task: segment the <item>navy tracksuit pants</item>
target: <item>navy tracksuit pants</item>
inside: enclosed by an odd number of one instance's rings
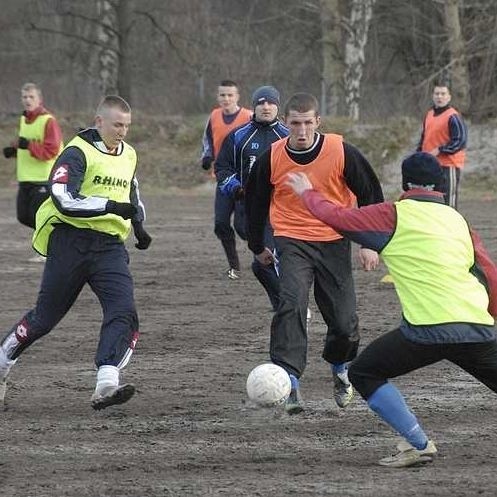
[[[9,335],[13,332],[20,343],[10,355],[10,359],[15,359],[31,344],[51,331],[70,309],[87,282],[97,297],[102,307],[103,317],[95,360],[96,366],[109,365],[123,368],[129,360],[138,336],[138,319],[135,307],[133,291],[133,281],[128,267],[129,257],[124,244],[116,237],[86,229],[78,229],[64,224],[55,227],[49,242],[48,255],[36,304],[12,329]]]

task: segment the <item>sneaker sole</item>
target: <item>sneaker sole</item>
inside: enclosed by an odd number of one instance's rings
[[[101,410],[113,405],[123,404],[132,398],[135,392],[135,387],[129,384],[128,385],[124,385],[118,388],[111,396],[105,397],[92,401],[92,408],[95,410]]]
[[[304,410],[303,406],[299,405],[294,405],[290,406],[285,406],[285,410],[287,414],[292,415],[298,414],[304,411]]]
[[[436,455],[425,455],[420,457],[414,461],[410,462],[406,461],[405,462],[382,460],[379,461],[379,465],[386,467],[397,468],[403,468],[424,466],[425,465],[433,462]]]

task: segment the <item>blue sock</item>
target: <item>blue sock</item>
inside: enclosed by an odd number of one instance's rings
[[[347,363],[343,362],[344,363],[331,363],[331,368],[332,372],[334,372],[338,374],[341,374],[347,371],[348,367]]]
[[[291,383],[291,386],[292,390],[297,390],[299,387],[299,381],[297,377],[292,374],[289,374],[290,379]]]
[[[406,439],[411,445],[420,450],[426,448],[428,442],[428,438],[420,426],[416,417],[409,409],[402,395],[396,387],[388,382],[377,389],[367,400],[368,406],[386,422]]]

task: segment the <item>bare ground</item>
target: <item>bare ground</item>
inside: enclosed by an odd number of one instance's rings
[[[191,193],[163,196],[148,196],[149,228],[155,240],[149,251],[139,252],[129,245],[142,333],[134,356],[123,377],[137,386],[138,394],[127,404],[94,413],[89,402],[95,379],[93,360],[101,316],[97,299],[87,289],[57,328],[25,353],[11,373],[7,410],[0,414],[0,488],[2,497],[82,497],[235,496],[441,496],[494,496],[497,485],[497,433],[495,429],[495,394],[448,363],[441,363],[396,381],[439,448],[440,456],[432,465],[406,470],[384,469],[376,461],[391,452],[397,440],[389,428],[375,417],[358,397],[347,410],[339,410],[331,399],[331,383],[327,365],[320,358],[325,326],[315,308],[310,334],[309,364],[301,384],[306,404],[305,414],[290,417],[278,409],[255,409],[246,403],[245,379],[252,367],[267,360],[270,307],[249,269],[251,257],[246,247],[239,244],[244,267],[242,280],[233,283],[222,276],[225,265],[220,246],[212,233],[212,195]],[[14,220],[14,189],[0,191],[0,270],[2,274],[0,327],[6,331],[34,302],[43,265],[30,262],[29,233]],[[399,308],[393,288],[379,284],[383,272],[365,273],[358,269],[355,273],[364,345],[399,322]],[[493,256],[497,259],[496,199],[488,195],[485,200],[466,200],[460,209],[480,232]]]

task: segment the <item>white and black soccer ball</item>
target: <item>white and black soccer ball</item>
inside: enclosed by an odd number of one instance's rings
[[[259,406],[267,407],[282,404],[287,400],[291,390],[291,382],[288,373],[280,366],[270,363],[266,363],[258,366],[253,369],[247,377],[246,388],[249,399]]]

